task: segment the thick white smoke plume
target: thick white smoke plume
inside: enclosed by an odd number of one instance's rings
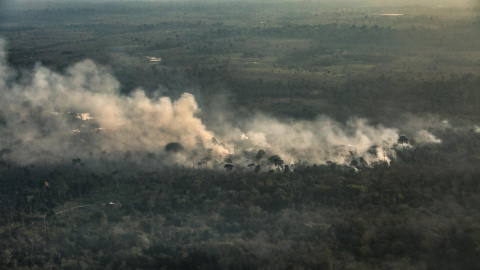
[[[1,158],[7,158],[18,164],[25,165],[39,163],[53,164],[68,161],[72,159],[93,160],[97,158],[127,158],[136,153],[148,153],[162,163],[172,162],[192,166],[212,166],[227,161],[246,165],[252,162],[261,162],[255,155],[260,148],[266,151],[264,162],[269,155],[279,155],[288,165],[300,160],[312,163],[324,163],[328,160],[345,164],[360,156],[367,162],[386,161],[393,157],[392,148],[399,136],[396,129],[368,125],[365,120],[351,120],[344,125],[321,116],[316,122],[281,123],[277,120],[263,116],[254,117],[242,130],[238,128],[220,128],[228,126],[221,123],[217,125],[222,136],[215,138],[213,132],[209,130],[195,114],[199,109],[193,95],[186,93],[174,102],[168,96],[150,100],[140,88],[127,96],[119,94],[119,82],[107,69],[88,60],[72,65],[62,75],[38,64],[28,75],[17,76],[6,61],[5,42],[0,41],[0,142]],[[438,142],[433,134],[420,132],[422,142]],[[184,148],[169,152],[164,147],[173,142],[179,142]]]
[[[349,163],[353,158],[362,157],[370,163],[377,161],[390,161],[387,153],[393,155],[390,150],[396,142],[398,137],[398,132],[396,129],[386,128],[382,126],[370,126],[365,119],[354,119],[349,121],[344,125],[336,122],[323,115],[313,122],[303,121],[287,124],[281,123],[277,120],[265,117],[256,117],[248,126],[249,131],[245,135],[252,145],[270,150],[271,152],[279,155],[284,159],[286,163],[293,163],[299,160],[311,163],[324,163],[328,161],[333,161],[339,163]]]
[[[211,148],[213,155],[225,155],[229,152],[223,147],[212,143],[213,134],[207,130],[200,119],[194,116],[198,109],[194,97],[190,94],[183,94],[180,99],[173,102],[170,98],[164,97],[154,100],[149,99],[140,89],[127,96],[119,95],[119,83],[106,68],[100,67],[88,59],[72,66],[62,76],[44,67],[37,65],[29,78],[21,82],[13,82],[12,73],[6,64],[4,51],[2,47],[0,58],[0,77],[1,95],[0,107],[2,120],[1,133],[1,147],[11,149],[15,162],[27,164],[39,161],[48,162],[58,162],[73,157],[81,157],[101,151],[111,152],[116,151],[159,151],[169,142],[179,142],[189,151]]]

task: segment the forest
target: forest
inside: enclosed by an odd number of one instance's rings
[[[432,1],[417,4],[406,1],[336,1],[324,0],[240,1],[214,0],[192,1],[38,1],[0,1],[0,213],[0,269],[479,269],[480,262],[480,65],[480,4],[475,1]]]

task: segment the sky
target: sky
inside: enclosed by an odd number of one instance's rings
[[[476,7],[480,6],[480,0],[424,0],[420,1],[416,0],[306,0],[310,2],[341,2],[343,3],[348,2],[363,3],[376,6],[381,5],[395,5],[399,6],[408,5],[424,5],[437,6],[460,7]],[[14,2],[17,3],[27,3],[50,2],[89,2],[93,3],[104,2],[130,2],[134,1],[139,2],[189,2],[187,1],[197,2],[248,2],[249,0],[210,0],[93,0],[95,1],[89,0],[0,0],[0,5]],[[300,2],[304,0],[264,0],[264,2]],[[251,1],[255,3],[259,1]]]

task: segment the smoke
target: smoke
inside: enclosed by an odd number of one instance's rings
[[[73,65],[61,74],[37,64],[33,70],[18,75],[8,65],[6,58],[5,42],[0,40],[0,139],[1,157],[21,165],[38,164],[56,164],[79,158],[94,163],[99,159],[127,159],[143,153],[163,164],[175,163],[191,166],[214,166],[228,161],[236,164],[265,163],[268,155],[279,155],[288,165],[302,160],[311,163],[324,163],[328,161],[347,163],[362,156],[366,162],[387,161],[395,156],[391,149],[398,139],[397,129],[369,125],[366,119],[353,119],[342,125],[323,115],[313,122],[303,121],[287,123],[260,114],[236,127],[223,120],[215,125],[217,136],[205,126],[197,114],[200,110],[193,95],[185,92],[177,101],[166,97],[150,98],[140,89],[136,89],[129,95],[119,94],[120,84],[107,67],[99,66],[88,59]],[[426,132],[419,132],[417,140],[423,142],[439,142],[434,136]],[[164,146],[173,142],[181,144],[182,151],[166,151]],[[259,149],[265,150],[267,155],[262,161],[255,157]]]
[[[362,157],[369,163],[380,161],[389,161],[387,153],[390,157],[394,155],[390,148],[395,144],[398,137],[398,130],[381,126],[370,126],[366,119],[352,119],[345,124],[340,124],[325,116],[318,117],[315,121],[302,121],[287,123],[283,123],[278,120],[263,116],[257,116],[251,122],[246,124],[246,132],[241,134],[239,130],[230,138],[239,138],[244,144],[237,141],[234,145],[239,146],[243,149],[264,149],[268,152],[279,155],[288,165],[300,161],[322,164],[328,161],[340,163],[348,163],[353,159]]]
[[[153,100],[148,98],[141,89],[137,89],[129,96],[119,95],[119,83],[111,74],[107,68],[98,66],[89,59],[76,64],[66,70],[65,74],[61,75],[39,65],[19,82],[15,82],[6,64],[4,49],[2,48],[0,63],[0,82],[2,98],[0,102],[1,114],[3,119],[1,129],[1,148],[10,148],[16,162],[26,164],[38,162],[56,163],[71,157],[87,157],[95,152],[136,151],[160,151],[168,142],[179,141],[189,152],[210,148],[213,155],[225,155],[229,151],[221,146],[212,144],[213,133],[207,130],[200,119],[194,116],[198,109],[194,97],[186,92],[176,101],[163,97]]]
[[[416,142],[420,144],[431,143],[441,143],[441,140],[436,138],[434,135],[429,132],[425,130],[421,130],[417,132],[415,138],[416,138]]]

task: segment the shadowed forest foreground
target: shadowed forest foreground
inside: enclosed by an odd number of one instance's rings
[[[66,1],[0,0],[0,269],[381,269],[414,270],[480,269],[480,1],[461,0],[402,1],[378,0],[245,1],[223,0],[167,1]]]
[[[328,164],[324,165],[295,164],[289,172],[282,170],[258,172],[236,168],[232,170],[190,169],[181,166],[167,167],[135,168],[133,161],[127,161],[115,171],[101,172],[89,170],[79,159],[58,167],[17,167],[4,161],[0,170],[3,188],[0,235],[2,248],[0,264],[2,268],[87,269],[259,269],[450,269],[476,269],[479,263],[480,216],[477,210],[480,206],[478,157],[480,134],[471,131],[459,132],[448,130],[441,135],[442,143],[398,150],[396,159],[391,164],[381,163],[374,166]]]

